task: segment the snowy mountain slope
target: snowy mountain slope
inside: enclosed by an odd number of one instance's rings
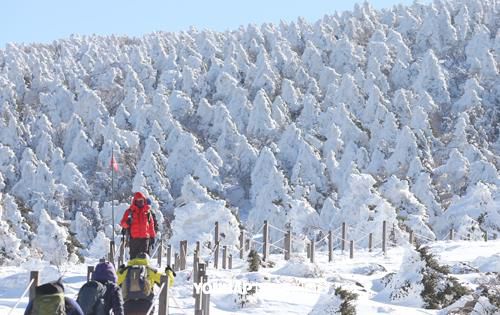
[[[140,190],[152,195],[155,209],[167,217],[165,229],[180,210],[183,222],[172,222],[175,239],[182,239],[189,214],[208,218],[197,232],[209,235],[213,221],[239,216],[250,230],[259,228],[264,218],[280,228],[290,225],[294,233],[311,235],[319,229],[336,229],[344,221],[353,227],[354,239],[381,228],[382,220],[396,227],[399,241],[409,228],[426,237],[443,239],[452,227],[459,235],[480,239],[486,231],[491,238],[497,238],[500,230],[500,158],[499,115],[500,81],[498,71],[500,43],[498,1],[437,1],[429,5],[416,4],[378,11],[365,4],[341,14],[327,15],[312,25],[300,20],[289,24],[249,26],[225,33],[193,30],[177,33],[156,33],[140,38],[74,36],[45,45],[10,45],[0,52],[0,170],[1,264],[22,261],[35,256],[58,264],[66,260],[77,261],[79,254],[99,256],[111,234],[111,214],[109,210],[111,174],[109,165],[113,149],[120,168],[116,178],[117,219],[125,209],[132,191]],[[196,201],[188,200],[197,184],[208,198]],[[88,253],[78,248],[91,245]]]

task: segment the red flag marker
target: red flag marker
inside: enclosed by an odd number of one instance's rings
[[[116,173],[118,170],[118,163],[116,161],[114,157],[114,153],[112,153],[111,162],[111,166],[114,170]]]

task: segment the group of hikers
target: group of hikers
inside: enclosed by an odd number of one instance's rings
[[[161,275],[168,275],[168,287],[173,286],[175,273],[168,265],[163,273],[150,266],[149,251],[155,239],[157,230],[156,221],[150,208],[150,202],[142,193],[138,192],[134,194],[131,206],[126,210],[120,223],[124,235],[128,232],[130,238],[129,243],[130,259],[126,265],[120,265],[117,271],[111,262],[101,262],[96,265],[90,281],[86,282],[80,289],[76,301],[64,295],[64,286],[61,279],[43,284],[35,288],[35,299],[29,303],[25,311],[24,315],[100,315],[104,314],[125,315],[145,315],[152,306],[154,298],[154,285],[160,285]]]

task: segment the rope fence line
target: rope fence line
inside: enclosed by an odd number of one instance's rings
[[[158,305],[159,303],[160,294],[157,294],[154,298],[151,305],[146,314],[146,315],[150,315],[154,308],[154,307]],[[160,292],[162,291],[166,283],[166,282],[162,284],[160,288]]]
[[[286,231],[285,231],[273,225],[268,223],[268,227],[272,228],[278,231],[286,234],[288,232]]]
[[[354,240],[355,245],[356,244],[359,243],[370,236],[370,233],[367,234],[361,238],[357,240]]]
[[[321,242],[327,238],[328,238],[329,234],[326,234],[323,238],[315,242],[320,243]]]
[[[14,308],[15,310],[22,299],[23,299],[31,287],[35,280],[36,279],[31,279],[31,280],[28,285],[24,291],[22,295],[17,301],[15,304],[10,310],[8,314],[9,315],[11,315],[14,310]]]
[[[269,244],[270,246],[278,249],[282,251],[282,252],[286,252],[287,250],[278,246],[277,246],[273,244]]]
[[[425,236],[414,232],[414,236],[420,238],[418,239],[423,239],[423,240],[431,242],[432,241],[436,241],[436,239],[432,239],[431,237]]]
[[[448,231],[448,233],[444,236],[445,237],[439,240],[443,241],[449,239],[452,232],[450,231],[452,230]]]

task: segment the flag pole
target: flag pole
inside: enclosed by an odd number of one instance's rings
[[[112,201],[111,199],[112,205],[112,230],[111,251],[111,257],[113,261],[113,265],[114,263],[115,243],[115,221],[114,200],[114,179],[115,163],[116,163],[114,159],[114,145],[115,143],[113,138],[112,150],[111,165],[112,176],[111,180],[111,187]]]
[[[114,219],[115,221],[114,204],[114,162],[115,164],[114,157],[114,147],[112,150],[112,164],[113,162],[112,169],[112,181],[111,185],[112,195],[112,219],[113,235],[113,239],[112,241],[114,246],[115,236],[115,224]]]

